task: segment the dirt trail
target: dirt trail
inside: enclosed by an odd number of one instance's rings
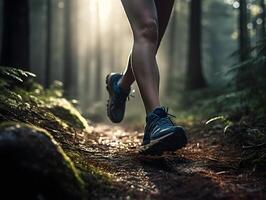
[[[86,136],[83,141],[79,144],[84,154],[92,165],[111,175],[114,184],[120,192],[101,194],[107,199],[210,199],[264,199],[265,195],[265,179],[261,176],[255,175],[251,172],[247,172],[238,169],[240,157],[238,151],[233,151],[233,147],[226,143],[220,128],[208,130],[202,128],[202,125],[188,129],[189,143],[187,147],[174,153],[165,155],[160,157],[145,157],[138,154],[138,148],[141,142],[143,134],[135,131],[126,131],[120,127],[113,127],[101,124],[94,127],[92,133]]]

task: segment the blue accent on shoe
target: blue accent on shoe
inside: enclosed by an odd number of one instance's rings
[[[107,90],[109,94],[109,97],[107,105],[107,114],[111,121],[115,123],[118,123],[122,121],[124,117],[125,109],[126,105],[126,101],[130,93],[130,90],[126,91],[121,88],[118,84],[119,80],[122,78],[122,74],[114,73],[110,73],[112,74],[107,75],[106,80]]]
[[[186,134],[183,128],[179,126],[175,126],[171,120],[169,116],[171,116],[168,111],[165,107],[158,107],[148,114],[146,118],[146,123],[143,141],[142,145],[141,152],[147,154],[152,154],[161,155],[165,151],[175,151],[181,148],[186,145],[187,141]]]

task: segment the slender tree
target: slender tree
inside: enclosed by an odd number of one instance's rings
[[[186,43],[187,39],[187,34],[188,36],[186,29],[187,31],[188,24],[186,19],[188,18],[187,14],[188,10],[188,6],[186,1],[179,1],[181,0],[177,1],[177,9],[178,11],[177,16],[178,24],[177,22],[178,37],[176,37],[176,41],[178,45],[177,52],[176,58],[177,57],[180,73],[184,74],[186,70],[187,52],[187,45]]]
[[[207,44],[205,48],[207,52],[208,56],[209,64],[210,68],[208,70],[208,77],[210,77],[210,81],[214,84],[219,83],[220,78],[217,78],[216,74],[224,69],[222,69],[222,66],[226,64],[225,63],[224,59],[225,55],[224,44],[226,38],[224,36],[224,32],[228,30],[227,29],[226,25],[217,26],[217,24],[226,23],[228,23],[225,18],[226,15],[229,18],[227,10],[229,6],[222,1],[213,0],[215,1],[210,1],[209,5],[208,6],[208,12],[206,17],[208,20],[208,22],[205,28],[207,39],[208,40],[204,42],[207,43]],[[226,50],[226,55],[227,57],[228,53]],[[231,12],[231,7],[230,10]]]
[[[242,62],[246,61],[249,57],[250,41],[248,30],[247,26],[248,22],[247,4],[246,0],[240,0],[239,3],[240,3],[239,12],[239,44],[240,54],[239,61]]]
[[[248,23],[247,0],[239,0],[240,5],[239,10],[239,62],[242,63],[246,61],[250,58],[250,39],[247,25]],[[248,80],[249,81],[254,80],[253,74],[250,72],[250,68],[244,67],[240,67],[237,72],[235,79],[237,88],[241,90],[241,89],[245,89]]]
[[[86,67],[85,65],[84,76],[85,76],[84,81],[84,94],[85,104],[87,104],[90,100],[90,91],[91,93],[90,86],[90,81],[92,77],[91,74],[91,52],[89,44],[89,40],[88,42],[87,49],[87,50]]]
[[[173,88],[174,78],[176,70],[175,70],[177,66],[176,63],[176,51],[175,51],[177,47],[176,45],[177,41],[176,39],[177,37],[177,28],[178,24],[177,15],[177,11],[175,7],[173,10],[170,27],[169,34],[169,38],[168,57],[169,61],[167,71],[167,79],[165,89],[167,97],[168,96],[170,96],[174,90]]]
[[[266,24],[265,22],[266,18],[265,20],[266,15],[266,11],[265,4],[264,0],[260,0],[260,2],[261,12],[260,17],[262,21],[261,27],[260,34],[261,39],[264,39],[266,36]]]
[[[65,22],[65,27],[64,46],[65,44],[64,51],[64,83],[65,95],[72,98],[76,98],[77,96],[77,66],[75,66],[76,48],[75,35],[76,27],[73,25],[77,23],[75,18],[77,2],[72,0],[65,0],[65,14],[64,18]]]
[[[110,71],[114,71],[114,70],[116,63],[116,47],[115,43],[117,40],[116,26],[114,25],[113,24],[110,28],[110,38],[109,40],[110,44],[109,42],[110,52]],[[113,18],[115,17],[114,15]],[[115,13],[114,14],[115,16]]]
[[[29,13],[29,4],[28,0],[3,0],[3,39],[0,63],[2,65],[10,66],[20,68],[24,70],[29,70],[30,64],[30,36]]]
[[[86,108],[88,104],[91,99],[90,98],[91,90],[90,83],[91,77],[92,79],[91,72],[91,57],[92,59],[91,53],[92,55],[91,46],[91,36],[90,31],[88,31],[87,36],[86,53],[87,55],[86,59],[86,63],[84,73],[85,77],[84,78],[84,94],[85,96],[81,99],[84,99],[84,105],[86,105]],[[87,24],[86,24],[90,29],[91,27],[91,14],[89,11],[88,16]],[[89,5],[90,6],[91,6],[91,2],[90,0],[88,1]]]
[[[201,0],[191,0],[190,5],[190,25],[189,33],[188,58],[188,62],[186,78],[186,88],[192,90],[202,88],[206,86],[206,84],[205,80],[203,76],[201,58],[201,13],[202,15],[201,8]]]
[[[102,96],[101,93],[102,95],[102,65],[101,46],[102,48],[101,40],[100,19],[99,4],[98,0],[96,3],[97,7],[97,12],[96,16],[97,20],[96,33],[96,44],[97,42],[96,49],[96,64],[95,87],[95,101],[100,101]]]
[[[48,87],[49,87],[50,83],[51,69],[51,49],[52,31],[52,0],[47,0],[47,13],[46,30],[47,30],[46,37],[47,35],[46,42],[46,59],[45,72],[46,70],[45,77],[45,86]]]

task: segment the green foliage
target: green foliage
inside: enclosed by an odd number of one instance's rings
[[[234,73],[234,79],[236,86],[233,92],[235,92],[241,101],[245,103],[247,107],[253,110],[256,110],[261,113],[265,113],[266,109],[264,102],[266,102],[266,96],[265,92],[266,86],[265,79],[266,81],[266,38],[257,43],[253,48],[249,49],[249,54],[253,56],[242,62],[234,65],[228,70],[227,74]],[[239,55],[239,52],[235,52],[233,56]]]
[[[18,69],[9,67],[0,67],[0,77],[1,79],[5,79],[7,83],[13,83],[11,84],[18,83],[23,83],[31,78],[34,78],[35,76],[35,74]]]
[[[257,43],[253,48],[251,48],[248,50],[250,55],[252,55],[254,56],[250,58],[243,62],[237,63],[231,67],[228,71],[228,73],[232,71],[249,68],[252,68],[249,70],[259,70],[256,68],[265,68],[266,60],[266,38],[258,42]],[[232,55],[232,56],[236,56],[238,57],[240,56],[240,52],[239,51],[235,51]],[[255,69],[253,68],[251,67],[255,67]]]
[[[12,120],[13,121],[19,121],[40,126],[48,130],[60,129],[65,132],[70,132],[74,128],[88,130],[89,127],[86,121],[71,103],[62,97],[63,90],[60,83],[56,82],[49,90],[44,90],[42,86],[34,82],[32,79],[34,75],[28,72],[17,69],[4,67],[0,67],[0,72],[1,76],[0,87],[1,92],[0,97],[0,121]]]
[[[76,136],[76,132],[86,131],[90,129],[85,118],[83,118],[74,105],[64,98],[63,97],[63,93],[62,84],[59,82],[55,82],[49,89],[45,89],[33,80],[34,76],[33,74],[12,68],[0,67],[0,72],[1,76],[0,83],[0,118],[1,128],[14,125],[14,123],[24,127],[24,126],[32,129],[40,131],[49,137],[54,144],[57,144],[55,140],[63,137]],[[57,150],[63,157],[68,167],[74,174],[79,183],[84,187],[84,183],[75,169],[73,164],[71,161],[58,144],[57,146]]]
[[[215,117],[213,118],[208,120],[205,124],[208,125],[216,121],[218,121],[218,120],[223,122],[224,123],[224,127],[223,132],[226,133],[227,133],[229,128],[232,126],[233,126],[233,122],[232,122],[227,118],[224,116],[217,116],[219,117]]]

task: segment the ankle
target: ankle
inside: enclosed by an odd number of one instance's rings
[[[129,94],[131,90],[132,89],[126,89],[122,88],[120,84],[119,85],[120,80],[118,80],[116,84],[114,86],[114,92],[119,95],[122,95],[120,94],[125,95],[129,95]]]
[[[124,91],[129,91],[131,89],[131,85],[125,84],[125,82],[123,80],[124,76],[123,75],[117,83],[118,86]]]
[[[152,113],[157,109],[158,109],[163,107],[159,104],[155,104],[155,105],[148,108],[146,108],[146,114],[147,116]]]

